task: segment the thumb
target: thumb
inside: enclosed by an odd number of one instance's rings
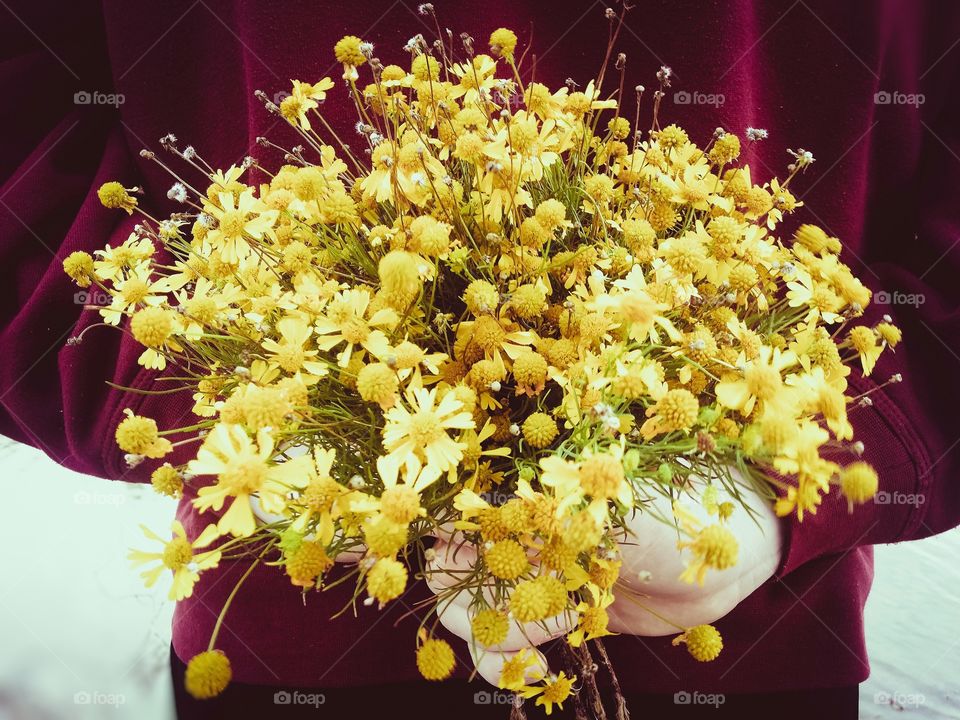
[[[455,529],[453,521],[449,521],[445,523],[433,526],[429,531],[425,533],[425,537],[431,537],[448,543],[452,543],[455,537],[461,533]]]

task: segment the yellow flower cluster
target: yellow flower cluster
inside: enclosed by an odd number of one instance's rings
[[[877,476],[862,462],[845,470],[820,452],[829,444],[852,441],[846,381],[853,361],[869,374],[880,352],[900,339],[894,326],[843,328],[870,302],[870,292],[839,259],[840,241],[806,224],[787,238],[777,232],[783,217],[800,206],[790,182],[813,158],[801,153],[785,179],[755,183],[736,134],[720,130],[701,148],[676,124],[641,133],[597,80],[577,89],[522,82],[515,66],[517,35],[503,28],[490,38],[491,56],[465,45],[462,59],[413,40],[410,67],[381,64],[369,44],[349,35],[336,44],[335,58],[344,65],[344,91],[358,107],[357,142],[333,139],[319,109],[335,82],[294,82],[289,98],[266,108],[288,121],[304,139],[273,172],[251,162],[208,175],[203,193],[178,180],[169,193],[189,210],[158,223],[147,217],[121,246],[68,257],[64,269],[82,286],[96,284],[114,299],[99,311],[111,325],[128,318],[130,331],[145,348],[140,364],[187,378],[196,417],[188,427],[158,430],[154,421],[131,414],[117,428],[117,441],[133,462],[167,456],[174,440],[200,439],[194,459],[153,473],[158,491],[179,496],[185,482],[197,485],[196,509],[222,511],[214,527],[227,544],[266,538],[295,585],[320,588],[334,557],[353,550],[358,592],[381,604],[401,596],[409,583],[407,559],[442,524],[451,523],[479,548],[476,571],[461,587],[476,595],[475,636],[484,643],[498,643],[513,621],[537,622],[568,609],[578,617],[571,644],[603,636],[620,564],[616,540],[628,517],[652,493],[678,494],[691,477],[715,477],[719,467],[751,467],[756,481],[778,489],[778,513],[814,513],[831,485],[839,485],[851,504],[870,499]],[[737,562],[737,543],[722,522],[734,508],[724,507],[717,524],[703,527],[678,519],[693,561],[684,577],[692,582]],[[455,660],[446,642],[425,639],[416,660],[427,679],[449,676]],[[229,674],[212,654],[191,672],[199,696],[214,694]],[[723,643],[703,625],[681,636],[698,661],[713,659]],[[551,705],[566,698],[574,681],[561,673],[524,692]],[[116,182],[99,192],[106,206],[139,212],[133,196]],[[163,558],[179,574],[177,596],[186,595],[197,573]],[[169,137],[162,144],[196,168],[206,164]],[[193,552],[181,537],[183,561]]]

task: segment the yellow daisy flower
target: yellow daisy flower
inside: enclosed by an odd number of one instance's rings
[[[128,557],[135,567],[154,562],[159,563],[142,572],[141,576],[145,581],[146,587],[152,587],[165,570],[173,571],[173,580],[168,596],[170,600],[179,601],[191,596],[196,582],[201,572],[216,567],[221,559],[221,553],[218,549],[197,553],[198,549],[205,548],[221,534],[215,525],[208,525],[196,539],[191,542],[187,538],[183,525],[178,521],[174,521],[172,527],[173,537],[167,541],[141,524],[141,528],[145,536],[164,545],[163,551],[157,552],[131,550]]]

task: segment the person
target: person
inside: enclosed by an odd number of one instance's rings
[[[783,147],[812,147],[819,161],[796,187],[804,203],[795,222],[816,222],[845,242],[845,259],[876,293],[867,321],[889,314],[904,333],[903,343],[882,359],[872,379],[851,381],[872,400],[850,413],[864,456],[880,473],[880,499],[849,514],[845,502],[834,496],[802,523],[765,516],[756,531],[745,531],[744,563],[736,573],[698,593],[677,597],[666,578],[677,549],[659,535],[629,551],[636,568],[663,568],[643,590],[662,607],[716,622],[726,646],[720,660],[702,664],[675,650],[651,616],[620,609],[608,648],[627,699],[643,712],[716,717],[751,712],[856,717],[857,687],[869,674],[862,613],[873,575],[871,545],[926,537],[960,524],[960,455],[955,400],[960,394],[959,286],[960,178],[959,8],[953,3],[785,1],[704,3],[652,0],[630,10],[616,50],[626,53],[628,77],[651,86],[660,65],[672,67],[673,84],[661,112],[702,142],[715,129],[764,128],[771,140],[750,146],[743,157],[756,177],[771,177],[788,162]],[[136,365],[140,349],[128,335],[97,326],[96,294],[77,293],[60,267],[66,254],[122,243],[136,222],[100,208],[95,191],[106,180],[144,188],[143,205],[163,215],[168,177],[138,151],[171,130],[218,168],[259,152],[259,135],[289,147],[294,137],[252,97],[255,90],[284,91],[290,78],[338,77],[331,46],[347,32],[372,40],[384,62],[404,62],[402,46],[414,33],[431,33],[434,22],[405,1],[356,3],[175,0],[160,4],[83,0],[73,3],[8,1],[3,10],[5,104],[0,162],[0,256],[6,269],[0,302],[0,431],[81,472],[124,481],[144,482],[154,466],[127,467],[112,434],[126,407],[157,419],[160,427],[181,424],[193,402],[184,394],[130,394],[118,388],[163,389],[157,374]],[[404,715],[456,712],[462,717],[491,717],[500,698],[469,678],[474,663],[460,642],[459,682],[429,684],[418,676],[411,652],[422,601],[433,594],[422,582],[385,610],[365,606],[332,618],[350,599],[344,585],[307,598],[270,567],[256,568],[226,615],[219,642],[232,660],[235,682],[224,696],[205,705],[186,697],[180,684],[183,662],[205,648],[218,611],[248,563],[235,559],[203,575],[192,597],[178,604],[174,618],[172,662],[180,717],[307,711],[289,701],[292,691],[320,694],[327,710],[364,716],[385,707]],[[550,85],[586,81],[600,68],[608,31],[604,2],[435,3],[441,26],[484,39],[497,26],[513,27],[530,50],[524,71]],[[351,134],[352,107],[332,100],[322,110],[344,136]],[[203,526],[186,495],[177,513],[192,538]],[[452,613],[445,622],[454,635],[467,635]],[[693,700],[714,697],[708,708]]]

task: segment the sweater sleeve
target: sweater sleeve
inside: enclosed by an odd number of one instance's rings
[[[110,386],[150,387],[154,377],[135,363],[141,350],[127,333],[103,326],[96,306],[107,301],[94,286],[81,292],[63,272],[62,259],[75,250],[90,252],[125,241],[137,220],[101,207],[95,191],[105,181],[118,180],[131,187],[139,182],[117,108],[90,103],[91,92],[110,93],[98,2],[77,2],[53,11],[33,8],[29,3],[13,3],[3,32],[5,59],[0,62],[0,86],[28,121],[7,118],[0,158],[0,263],[4,278],[0,291],[0,433],[37,447],[56,461],[79,472],[138,481],[149,475],[149,465],[128,472],[112,435],[125,407],[149,403],[160,417],[185,411],[183,398],[164,404],[164,396],[134,396]],[[72,341],[82,333],[82,343]]]
[[[881,189],[872,191],[870,208],[880,221],[867,222],[868,234],[857,257],[865,268],[857,272],[875,291],[863,321],[871,325],[888,317],[903,331],[903,339],[893,352],[887,349],[870,378],[862,379],[855,369],[851,385],[854,392],[870,392],[872,406],[849,408],[856,438],[865,444],[863,459],[873,465],[879,474],[879,491],[875,499],[848,512],[847,504],[837,491],[826,498],[815,516],[785,521],[787,542],[778,575],[784,575],[811,559],[865,545],[920,539],[960,525],[960,409],[960,285],[955,281],[960,271],[960,197],[960,106],[954,92],[942,101],[914,109],[913,133],[908,137],[902,127],[874,141],[888,152],[895,152],[887,140],[918,148],[913,173],[897,178],[873,179]],[[929,81],[940,87],[955,86],[958,64],[947,58],[935,68],[938,76]],[[885,226],[891,213],[909,213],[914,233],[891,237]],[[896,374],[903,380],[877,389]]]

